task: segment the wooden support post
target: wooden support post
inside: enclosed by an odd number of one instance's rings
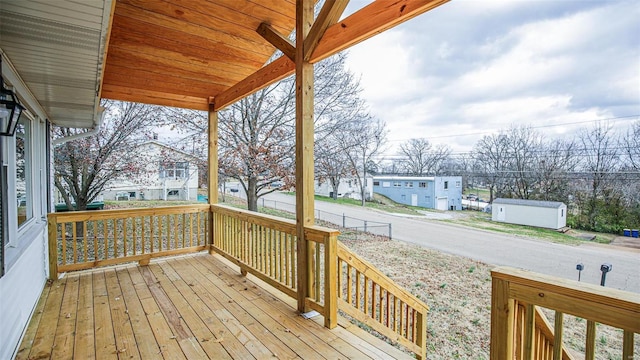
[[[48,238],[49,260],[49,279],[54,280],[58,280],[58,258],[57,235],[57,223],[55,215],[49,214],[48,219]]]
[[[324,281],[325,289],[324,287],[325,327],[332,329],[337,326],[337,312],[338,308],[337,299],[337,294],[338,290],[337,286],[338,276],[339,276],[337,266],[338,262],[337,253],[337,240],[338,232],[331,233],[325,238],[324,249],[324,260],[325,268]]]
[[[314,225],[314,117],[313,113],[314,107],[314,80],[313,65],[304,59],[304,40],[307,36],[313,22],[314,0],[296,0],[296,210],[297,248],[297,272],[298,310],[304,313],[306,299],[309,287],[308,280],[308,247],[303,228]]]
[[[630,360],[634,359],[634,331],[624,330],[623,335],[623,355],[622,359],[625,360]]]
[[[214,105],[210,103],[208,118],[208,202],[210,205],[218,203],[218,113],[214,109]],[[209,215],[208,238],[207,240],[210,254],[213,254],[214,235],[216,237],[216,233],[214,230],[214,220],[211,208],[208,213]]]
[[[504,280],[493,277],[492,282],[491,315],[490,352],[490,360],[510,360],[514,358],[514,300],[509,298],[509,282]]]

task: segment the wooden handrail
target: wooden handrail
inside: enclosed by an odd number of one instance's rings
[[[343,243],[338,243],[338,308],[353,318],[364,323],[380,333],[408,348],[416,354],[419,359],[426,359],[426,317],[429,310],[427,305],[408,291],[398,285],[367,261],[353,253]]]
[[[624,330],[623,351],[623,358],[633,358],[633,333],[640,333],[640,296],[633,293],[598,286],[512,268],[501,267],[492,271],[491,353],[491,359],[500,360],[513,359],[514,349],[522,347],[519,337],[514,336],[514,328],[521,329],[516,324],[516,306],[523,304],[548,308],[556,311],[556,319],[553,340],[554,359],[565,358],[564,349],[562,345],[562,314],[569,314],[588,320],[587,323],[598,322]],[[533,355],[529,352],[524,352],[522,358],[530,359]],[[594,342],[594,336],[587,336],[587,342]],[[593,348],[593,344],[587,343],[586,348]],[[549,339],[549,329],[544,338]]]
[[[79,211],[48,214],[49,261],[50,279],[57,279],[58,273],[134,261],[138,261],[143,265],[148,263],[151,258],[170,255],[201,251],[209,247],[209,236],[208,226],[209,218],[209,206],[200,204],[178,206],[90,211]]]

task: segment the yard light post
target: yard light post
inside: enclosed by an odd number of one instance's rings
[[[603,286],[605,286],[606,276],[607,273],[611,271],[612,271],[612,264],[608,263],[603,263],[600,269],[602,273],[601,277],[601,281],[600,285]]]
[[[576,270],[579,272],[578,277],[578,281],[582,280],[581,279],[581,271],[584,270],[584,265],[582,263],[578,263],[576,266]]]

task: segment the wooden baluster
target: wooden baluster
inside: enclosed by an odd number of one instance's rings
[[[524,340],[523,349],[524,353],[523,358],[525,360],[534,360],[534,350],[535,342],[534,344],[535,336],[535,306],[531,304],[527,304],[525,307],[524,332]]]
[[[130,219],[126,218],[124,218],[122,219],[123,233],[123,257],[127,257],[128,255],[128,250],[127,245],[128,239],[127,235],[128,221]]]
[[[187,232],[186,219],[186,213],[183,213],[182,216],[182,220],[181,224],[182,230],[182,248],[185,248],[186,246],[186,236]]]
[[[88,248],[88,240],[87,236],[88,232],[87,229],[89,222],[85,221],[84,223],[83,221],[83,233],[82,235],[84,252],[83,253],[83,262],[87,262]]]
[[[73,222],[75,223],[71,223],[72,229],[73,249],[73,258],[72,263],[76,263],[78,262],[77,255],[77,226],[78,222]]]
[[[356,268],[355,271],[355,291],[356,289],[355,298],[355,308],[361,310],[361,302],[360,293],[361,295],[360,286],[360,273]]]
[[[368,314],[369,308],[368,303],[369,305],[369,285],[368,287],[369,280],[367,276],[365,274],[364,279],[363,285],[364,291],[364,297],[363,312],[366,314]]]
[[[553,356],[553,360],[562,360],[562,351],[563,343],[562,339],[563,333],[563,313],[558,311],[555,312],[554,331],[554,341]]]
[[[320,280],[323,274],[321,268],[321,244],[317,242],[315,244],[315,257],[316,255],[315,268],[314,278],[315,286],[315,299],[318,303],[321,298],[321,282]],[[331,279],[332,283],[335,279]]]
[[[347,301],[349,304],[353,304],[353,285],[354,287],[353,280],[353,274],[352,276],[353,270],[351,266],[352,265],[347,264]]]
[[[341,267],[339,264],[337,256],[337,233],[326,237],[324,243],[324,264],[325,268],[324,281],[325,291],[324,289],[325,327],[331,329],[337,327],[337,320],[338,304],[337,300],[339,291],[341,292],[340,271]]]
[[[290,264],[291,270],[291,287],[293,288],[297,288],[297,275],[296,271],[297,267],[297,257],[296,259],[297,253],[297,236],[291,235],[290,238],[290,252],[291,260]]]
[[[93,236],[93,261],[97,261],[98,259],[98,245],[99,247],[98,240],[98,234],[99,230],[98,228],[98,224],[97,220],[92,222]]]
[[[108,241],[109,243],[108,236],[108,220],[104,219],[106,220],[103,220],[103,227],[104,247],[104,251],[103,258],[104,260],[108,259]]]
[[[405,319],[404,323],[405,329],[404,334],[405,338],[409,338],[409,306],[406,304],[404,304],[405,314]]]
[[[588,320],[586,330],[585,356],[585,360],[593,360],[595,357],[595,350],[596,328],[596,324],[594,321]]]
[[[390,316],[390,298],[389,291],[387,290],[385,290],[385,295],[386,301],[385,299],[386,307],[386,317],[385,326],[389,328],[391,314]]]
[[[423,309],[422,311],[418,312],[416,320],[416,328],[417,328],[416,332],[415,343],[419,346],[421,350],[419,354],[416,354],[418,360],[427,360],[426,353],[427,330],[426,321],[426,311]]]
[[[623,335],[623,355],[622,359],[625,360],[633,360],[634,358],[634,332],[628,330],[624,330]]]
[[[377,304],[376,287],[376,283],[372,279],[371,284],[371,317],[375,320],[377,315],[376,312]]]
[[[384,319],[385,317],[384,313],[383,309],[384,309],[383,305],[384,299],[383,288],[379,286],[379,298],[378,307],[379,321],[382,325],[385,321]]]

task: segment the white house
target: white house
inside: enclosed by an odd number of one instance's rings
[[[514,199],[498,198],[493,201],[492,210],[492,219],[493,221],[524,225],[553,229],[559,229],[566,226],[567,206],[561,202]]]
[[[198,178],[198,169],[195,163],[197,158],[185,152],[178,150],[154,140],[143,143],[139,148],[140,158],[145,159],[146,166],[136,175],[124,180],[113,181],[102,193],[103,200],[197,200]]]
[[[361,200],[361,191],[359,181],[355,178],[344,178],[339,181],[337,197],[345,197],[358,200]],[[334,189],[329,180],[322,181],[318,180],[315,183],[315,194],[330,197],[333,195]],[[373,178],[370,174],[365,177],[365,195],[367,199],[371,199],[373,196]]]

